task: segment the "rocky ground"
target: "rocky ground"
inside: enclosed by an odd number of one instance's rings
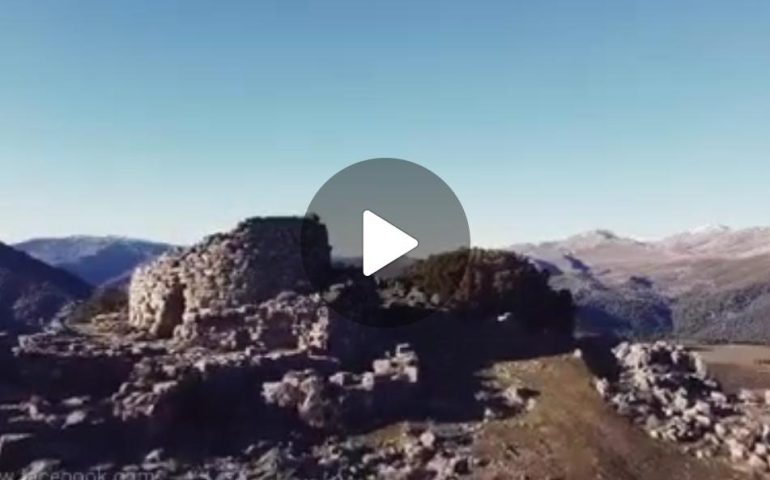
[[[532,349],[535,339],[514,344],[514,354],[463,369],[458,365],[420,362],[405,345],[372,366],[368,373],[403,371],[406,379],[418,377],[418,395],[387,416],[366,422],[343,414],[356,409],[327,391],[337,385],[361,385],[368,371],[339,375],[339,365],[318,357],[315,369],[296,370],[295,366],[310,360],[295,352],[248,355],[245,351],[218,352],[178,346],[167,340],[142,340],[138,332],[119,332],[110,322],[118,319],[103,319],[101,324],[77,326],[73,330],[21,338],[15,352],[17,381],[4,383],[0,413],[0,470],[25,473],[90,471],[128,475],[152,474],[152,478],[360,479],[465,478],[493,479],[584,478],[668,478],[717,479],[745,477],[743,471],[730,469],[728,457],[697,458],[656,439],[604,406],[592,385],[592,373],[584,359],[557,347],[552,350]],[[628,393],[619,379],[610,383],[610,390]],[[485,339],[479,337],[465,342],[468,350]],[[327,429],[318,419],[337,418]],[[329,373],[309,376],[308,370]],[[351,425],[340,432],[333,426]]]
[[[2,337],[2,382],[0,386],[0,470],[30,474],[51,471],[97,471],[107,473],[151,472],[155,478],[207,478],[230,472],[238,478],[455,478],[471,475],[485,464],[471,449],[479,424],[527,413],[536,407],[536,393],[520,384],[486,385],[473,378],[489,353],[475,344],[489,335],[467,336],[481,331],[470,325],[464,334],[428,335],[418,351],[392,337],[370,342],[373,351],[390,344],[381,354],[353,360],[337,353],[347,352],[328,337],[341,334],[316,297],[285,292],[256,306],[186,316],[173,337],[159,338],[153,330],[133,327],[124,312],[98,316],[85,323],[59,326],[37,334]],[[374,432],[398,424],[401,433],[378,437]],[[189,329],[193,334],[178,334]]]
[[[653,438],[676,444],[681,450],[698,458],[724,457],[738,469],[759,476],[765,476],[770,468],[770,389],[741,389],[736,392],[725,391],[715,378],[709,375],[706,363],[701,356],[680,345],[659,341],[651,344],[620,343],[611,351],[618,369],[606,377],[597,379],[595,383],[596,391],[622,415],[629,417]]]

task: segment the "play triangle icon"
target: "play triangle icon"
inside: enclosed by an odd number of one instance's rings
[[[364,210],[363,215],[363,272],[364,276],[370,276],[417,247],[419,244],[418,240],[369,210]]]

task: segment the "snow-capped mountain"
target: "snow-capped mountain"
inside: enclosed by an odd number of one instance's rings
[[[637,335],[678,333],[685,336],[704,336],[736,340],[756,340],[758,335],[770,341],[770,228],[760,227],[736,230],[725,226],[707,226],[654,241],[641,241],[601,230],[584,233],[561,241],[516,245],[512,249],[532,258],[540,265],[549,265],[554,285],[572,290],[581,307],[581,324],[588,329],[611,330]]]
[[[762,227],[734,230],[724,226],[715,226],[692,230],[692,231],[668,237],[660,242],[661,246],[681,254],[722,257],[733,257],[737,256],[746,257],[770,253],[770,228]]]

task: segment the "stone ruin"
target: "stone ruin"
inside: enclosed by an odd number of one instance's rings
[[[267,404],[296,412],[300,419],[310,426],[318,428],[332,428],[336,425],[347,425],[359,423],[365,418],[388,415],[408,404],[414,399],[419,378],[419,367],[417,355],[406,345],[399,345],[392,356],[388,355],[384,358],[375,360],[372,365],[372,370],[359,374],[346,371],[339,371],[330,376],[324,376],[313,370],[295,371],[288,371],[279,382],[265,382],[262,394]]]
[[[211,368],[248,368],[253,378],[268,380],[278,371],[284,376],[280,381],[264,383],[264,399],[268,405],[296,408],[299,419],[315,428],[330,428],[344,415],[350,420],[365,418],[382,388],[392,392],[405,390],[417,384],[417,358],[406,346],[399,346],[394,357],[374,362],[375,371],[359,375],[341,369],[340,364],[373,353],[368,329],[341,317],[330,308],[320,292],[313,292],[305,270],[323,271],[330,269],[330,249],[325,226],[313,218],[256,218],[241,223],[233,232],[211,236],[198,245],[167,255],[137,270],[132,278],[129,290],[129,323],[152,339],[166,339],[189,354],[197,348],[207,352],[204,360],[189,361],[171,368],[173,375],[165,375],[162,368],[155,370],[157,382],[151,392],[142,386],[133,395],[131,386],[124,385],[119,393],[122,417],[127,418],[134,412],[152,412],[152,406],[179,388],[200,381],[201,361]],[[329,288],[337,300],[344,300],[345,294],[356,286],[341,284]],[[349,384],[351,378],[366,379],[357,387]],[[322,419],[315,413],[325,410],[328,418]],[[310,252],[303,261],[301,247]],[[384,362],[395,362],[389,370]],[[305,392],[307,398],[299,398],[299,392]],[[280,397],[295,398],[291,400],[275,400]],[[287,367],[275,368],[282,361]],[[340,411],[329,412],[332,407]]]
[[[354,281],[330,286],[326,292],[314,292],[307,281],[299,244],[304,218],[258,218],[242,222],[233,232],[215,235],[190,248],[171,253],[137,270],[130,283],[128,312],[94,317],[86,331],[50,331],[20,338],[13,350],[13,374],[25,391],[33,390],[35,395],[0,393],[0,449],[0,469],[42,468],[49,464],[29,464],[41,458],[54,458],[69,465],[88,464],[104,458],[123,463],[141,450],[186,448],[192,437],[196,448],[206,445],[241,444],[308,430],[330,433],[395,418],[408,411],[420,395],[420,359],[408,345],[380,343],[372,337],[372,329],[344,319],[327,306],[327,301],[351,301],[367,289]],[[310,220],[311,268],[327,269],[330,262],[325,226]],[[446,470],[463,469],[464,461],[459,456]],[[388,466],[384,457],[377,468]],[[320,460],[308,461],[318,469]]]
[[[738,469],[748,470],[757,475],[766,475],[770,470],[770,390],[761,392],[745,390],[736,395],[725,393],[715,379],[709,376],[705,364],[700,356],[682,346],[663,341],[652,343],[621,343],[612,350],[618,369],[617,378],[595,378],[595,387],[599,394],[621,414],[630,418],[645,429],[651,437],[681,445],[684,451],[700,458],[727,457]]]
[[[135,327],[145,329],[153,336],[164,338],[172,336],[176,327],[187,317],[214,315],[223,310],[258,304],[287,290],[302,292],[311,290],[305,270],[324,271],[330,267],[330,249],[325,225],[312,218],[288,217],[251,218],[239,224],[232,232],[213,235],[193,247],[165,254],[159,259],[136,270],[132,277],[129,289],[129,321]],[[300,252],[304,248],[306,252],[304,262]]]
[[[285,290],[275,297],[258,304],[249,304],[234,308],[206,309],[185,313],[180,324],[175,327],[171,340],[183,345],[196,345],[230,351],[241,350],[248,347],[252,352],[263,353],[275,351],[302,351],[317,355],[330,355],[343,360],[353,358],[369,350],[366,340],[370,331],[341,317],[328,306],[318,293],[303,295]]]
[[[442,370],[459,365],[464,376],[484,363],[499,341],[507,341],[505,316],[481,326],[456,317],[417,289],[376,283],[348,269],[332,269],[326,228],[317,220],[300,218],[256,218],[242,222],[231,232],[214,235],[191,247],[171,252],[136,270],[130,282],[127,310],[94,316],[87,322],[65,321],[60,328],[0,342],[0,357],[12,350],[5,366],[12,385],[0,382],[0,470],[40,473],[52,468],[96,469],[103,475],[153,471],[154,478],[209,478],[208,470],[238,472],[233,478],[331,478],[451,479],[472,474],[476,464],[470,450],[472,426],[463,422],[454,433],[433,424],[394,440],[385,448],[357,445],[354,436],[383,426],[427,420],[431,408],[446,409]],[[517,386],[498,392],[495,385],[475,391],[463,388],[458,402],[484,422],[534,409],[534,392]],[[404,329],[377,329],[342,318],[335,310],[355,315],[405,315],[414,310],[440,312],[431,322]],[[455,343],[471,346],[454,361],[446,353],[448,340],[468,340]],[[320,292],[309,282],[308,272],[329,274]],[[430,395],[443,396],[436,407],[431,404]],[[477,345],[478,338],[497,340]]]

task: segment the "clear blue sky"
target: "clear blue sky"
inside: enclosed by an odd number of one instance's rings
[[[190,0],[74,1],[3,1],[0,5],[0,238],[6,242],[44,235],[111,233],[188,243],[250,215],[303,213],[315,190],[334,172],[353,162],[374,157],[398,157],[419,162],[444,177],[465,204],[475,244],[492,245],[559,237],[595,227],[651,238],[710,222],[738,226],[770,223],[770,3],[765,0],[445,1],[253,1],[203,2]]]

